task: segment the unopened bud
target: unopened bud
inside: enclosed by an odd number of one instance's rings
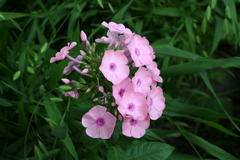
[[[84,31],[81,31],[80,33],[80,37],[81,41],[85,42],[86,40],[87,42],[87,36]]]
[[[62,78],[61,81],[65,84],[69,84],[70,82],[70,80],[66,78]]]
[[[83,69],[81,73],[84,74],[86,74],[90,71],[87,69]]]
[[[89,93],[91,90],[89,87],[86,91],[86,93]]]
[[[80,50],[80,54],[83,56],[87,55],[85,54],[87,53],[82,50]]]
[[[101,93],[106,93],[104,91],[104,87],[103,86],[99,86],[98,89]]]
[[[100,99],[98,98],[94,98],[93,101],[94,102],[98,101]]]

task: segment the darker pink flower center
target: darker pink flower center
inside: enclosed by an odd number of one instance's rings
[[[128,110],[132,112],[134,109],[135,108],[133,103],[130,103],[128,106]]]
[[[105,123],[105,122],[104,118],[98,118],[96,121],[97,126],[98,126],[102,127]]]
[[[153,99],[151,98],[149,98],[149,104],[151,107],[153,103]]]
[[[138,57],[140,54],[140,52],[138,48],[135,48],[135,53]]]
[[[115,71],[116,67],[116,64],[115,63],[111,63],[109,67],[111,71]]]
[[[137,82],[137,83],[138,88],[141,84],[141,79],[138,79]]]
[[[131,119],[130,121],[130,125],[133,126],[137,124],[137,120]]]
[[[125,89],[121,88],[119,92],[118,93],[120,97],[123,97],[123,95],[125,91]]]

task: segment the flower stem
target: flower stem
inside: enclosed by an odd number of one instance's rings
[[[67,54],[66,58],[72,61],[80,64],[82,62],[78,60],[68,55]]]

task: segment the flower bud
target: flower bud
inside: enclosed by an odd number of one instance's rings
[[[81,73],[84,74],[86,74],[90,71],[87,69],[83,69]]]
[[[104,91],[104,87],[103,86],[99,86],[98,89],[101,93],[106,93]]]
[[[86,91],[86,93],[89,93],[91,90],[89,87]]]
[[[69,84],[70,82],[70,80],[66,78],[62,78],[61,81],[65,84]]]
[[[85,54],[87,53],[82,50],[80,50],[80,54],[83,56],[87,55]]]
[[[85,42],[86,40],[87,42],[87,36],[84,31],[81,31],[80,33],[80,37],[81,41]]]

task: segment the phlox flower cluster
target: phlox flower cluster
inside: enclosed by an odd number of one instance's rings
[[[101,59],[101,63],[98,69],[103,75],[112,87],[112,92],[105,92],[104,87],[98,84],[98,90],[102,93],[105,100],[110,99],[111,103],[105,102],[106,106],[96,105],[83,115],[82,120],[82,124],[86,129],[87,135],[93,138],[107,139],[111,137],[117,120],[122,121],[122,134],[129,137],[139,138],[143,137],[147,129],[150,125],[150,120],[156,120],[161,117],[162,114],[165,107],[165,100],[162,88],[157,85],[158,82],[163,82],[157,64],[154,60],[156,56],[152,47],[147,39],[133,32],[122,24],[117,24],[113,22],[103,22],[102,25],[108,29],[107,35],[95,40],[96,43],[102,43],[108,45],[108,49],[104,51],[103,57]],[[68,53],[71,48],[75,46],[75,42],[72,42],[58,52],[55,57],[51,58],[50,62],[54,62],[66,58],[70,60],[68,66],[64,69],[63,73],[67,75],[71,73],[74,69],[82,75],[86,74],[90,71],[86,68],[80,71],[79,67],[83,58],[87,54],[83,51],[80,51],[80,55],[75,58],[69,57]],[[90,44],[85,33],[81,32],[80,36],[83,43],[84,48],[88,48]],[[77,90],[73,90],[65,93],[64,95],[78,98],[78,94],[76,95]],[[66,84],[73,85],[73,82],[67,79],[62,79],[62,82]],[[97,98],[93,101],[98,102]]]

